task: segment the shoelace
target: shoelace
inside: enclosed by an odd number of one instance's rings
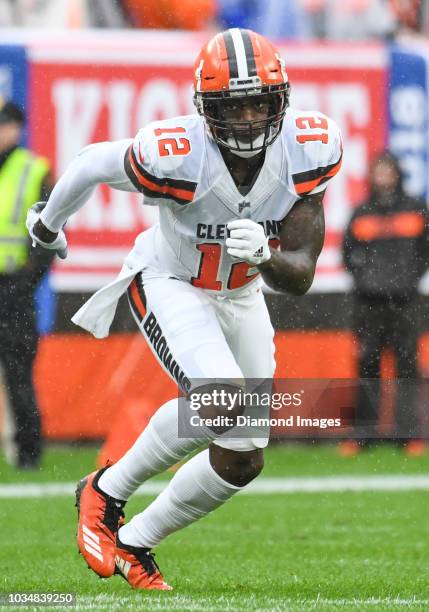
[[[161,577],[160,569],[155,560],[155,554],[146,549],[134,554],[145,570],[148,576],[152,578],[151,582],[155,580],[159,577]]]
[[[123,509],[123,505],[116,501],[112,498],[108,497],[106,500],[106,504],[105,523],[112,532],[116,530],[120,521],[124,518],[125,515]]]

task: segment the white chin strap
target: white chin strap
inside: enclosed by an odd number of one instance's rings
[[[228,145],[232,147],[240,146],[240,150],[231,149],[231,153],[242,158],[250,158],[259,154],[262,150],[258,147],[262,147],[264,142],[264,134],[260,134],[252,143],[254,148],[250,149],[251,143],[245,143],[239,140],[236,141],[233,137],[229,137],[227,141]],[[259,148],[259,150],[255,150],[255,148]]]

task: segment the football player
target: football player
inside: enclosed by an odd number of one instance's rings
[[[324,238],[323,196],[328,182],[339,170],[342,156],[341,139],[337,124],[321,113],[295,110],[289,107],[290,85],[283,60],[269,41],[251,30],[231,29],[218,34],[203,47],[195,63],[194,84],[196,114],[151,123],[139,131],[134,140],[96,143],[84,149],[63,174],[42,212],[30,211],[27,227],[34,242],[65,256],[67,244],[62,228],[68,217],[83,205],[97,184],[105,183],[116,189],[142,192],[144,203],[159,206],[159,223],[139,235],[117,279],[96,293],[72,319],[97,337],[106,337],[119,298],[126,290],[134,318],[160,364],[186,394],[198,388],[198,380],[210,381],[204,389],[218,390],[223,381],[236,391],[244,388],[246,379],[272,379],[275,370],[273,330],[261,290],[262,281],[277,291],[303,295],[311,286]],[[79,549],[90,567],[103,578],[120,572],[134,588],[169,590],[151,552],[165,537],[207,515],[231,498],[261,472],[269,432],[249,431],[247,437],[231,435],[232,428],[203,427],[198,436],[178,436],[179,403],[176,397],[160,407],[133,446],[117,463],[90,474],[79,483],[77,491]],[[203,449],[180,468],[163,491],[147,508],[124,525],[123,506],[141,484],[203,445]],[[199,414],[215,416],[223,410],[212,403]],[[234,419],[243,410],[238,400],[227,414]]]

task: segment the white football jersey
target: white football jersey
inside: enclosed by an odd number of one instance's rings
[[[163,269],[176,277],[204,290],[232,294],[238,293],[250,283],[257,283],[260,276],[257,269],[230,256],[226,251],[227,223],[237,218],[250,218],[263,226],[272,246],[277,247],[282,222],[297,200],[306,195],[324,190],[328,181],[337,173],[341,165],[342,149],[340,132],[335,122],[319,112],[301,111],[289,108],[286,113],[281,134],[267,150],[263,166],[255,182],[246,195],[241,194],[226,166],[218,147],[208,134],[203,118],[197,115],[183,116],[151,123],[139,131],[127,153],[131,169],[129,177],[137,189],[144,194],[144,204],[159,205],[159,228],[155,233],[156,256]]]

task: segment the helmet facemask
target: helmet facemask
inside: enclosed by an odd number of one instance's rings
[[[241,157],[252,157],[263,151],[274,142],[281,130],[285,113],[289,104],[290,87],[288,82],[285,83],[249,89],[243,89],[215,92],[195,92],[194,101],[198,111],[204,118],[210,134],[219,146],[232,152]],[[225,115],[225,108],[231,101],[269,102],[268,117],[251,121],[227,119]]]

